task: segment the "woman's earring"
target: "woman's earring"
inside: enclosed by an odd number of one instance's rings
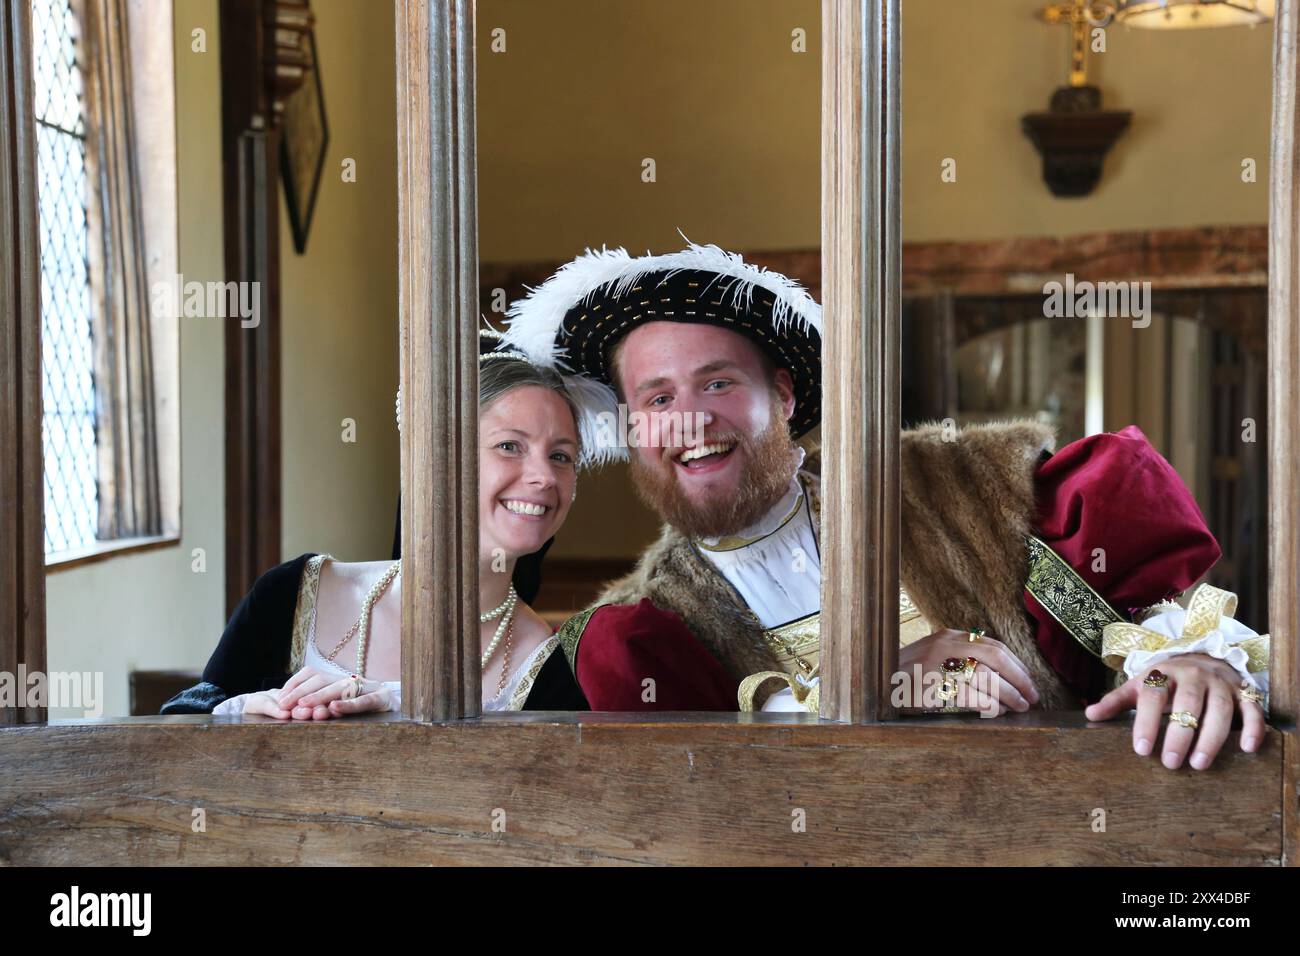
[[[576,483],[571,498],[571,504],[576,500],[577,492]]]

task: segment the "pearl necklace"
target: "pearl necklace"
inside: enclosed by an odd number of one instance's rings
[[[501,605],[490,611],[484,612],[480,614],[480,623],[486,623],[499,617],[503,614],[512,601],[517,601],[518,596],[512,582],[509,586],[506,598]]]
[[[500,616],[502,620],[497,627],[493,638],[481,656],[481,669],[485,668],[499,645],[503,636],[512,630],[513,619],[519,597],[511,583],[506,600],[497,608],[480,615],[480,623],[486,623]]]

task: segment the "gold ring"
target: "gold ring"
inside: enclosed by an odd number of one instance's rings
[[[1186,728],[1193,729],[1197,729],[1199,725],[1199,721],[1191,712],[1181,711],[1170,713],[1170,723],[1175,722]]]
[[[1168,676],[1159,670],[1152,670],[1146,677],[1143,682],[1144,686],[1163,691],[1167,690]]]
[[[1241,699],[1247,701],[1252,701],[1263,706],[1266,700],[1266,695],[1262,692],[1255,688],[1247,681],[1243,681],[1241,685],[1240,694]]]
[[[975,643],[980,641],[986,637],[986,633],[984,629],[976,629],[968,632],[968,641],[971,643]]]
[[[940,687],[937,692],[938,699],[945,701],[951,700],[957,696],[958,690],[956,682],[949,678],[944,678]]]
[[[978,661],[973,657],[967,657],[965,660],[965,667],[959,679],[968,684],[972,681]]]
[[[340,697],[345,700],[354,698],[359,695],[361,686],[360,678],[354,674],[350,674],[348,684],[341,693]]]

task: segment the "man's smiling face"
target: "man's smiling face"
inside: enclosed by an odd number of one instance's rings
[[[740,334],[713,325],[657,321],[638,326],[616,346],[613,371],[629,411],[661,416],[679,427],[650,429],[652,442],[632,448],[633,475],[642,498],[680,531],[694,537],[718,536],[738,531],[757,520],[778,501],[792,479],[798,458],[786,424],[794,410],[792,379],[787,370],[774,368],[757,346]]]

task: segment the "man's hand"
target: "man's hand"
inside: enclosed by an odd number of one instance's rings
[[[1225,662],[1203,654],[1180,654],[1160,663],[1157,668],[1169,678],[1163,690],[1145,685],[1144,680],[1152,671],[1137,675],[1087,708],[1084,715],[1090,720],[1105,721],[1136,707],[1133,738],[1135,752],[1145,757],[1153,752],[1163,714],[1171,712],[1188,712],[1200,723],[1196,730],[1170,721],[1165,732],[1162,762],[1169,770],[1180,767],[1195,742],[1195,748],[1190,761],[1192,768],[1206,770],[1218,754],[1231,729],[1234,711],[1240,706],[1243,719],[1241,750],[1254,753],[1262,742],[1265,731],[1265,714],[1261,704],[1240,697],[1241,679],[1237,671]]]
[[[909,673],[916,664],[921,664],[923,674],[940,672],[943,661],[949,658],[975,658],[988,673],[985,685],[991,693],[986,694],[970,684],[958,680],[958,697],[951,702],[958,706],[973,708],[990,715],[994,709],[1000,717],[1009,709],[1024,713],[1039,700],[1039,693],[1025,667],[1001,641],[986,636],[975,642],[969,641],[968,632],[946,629],[927,636],[899,649],[899,669]]]

